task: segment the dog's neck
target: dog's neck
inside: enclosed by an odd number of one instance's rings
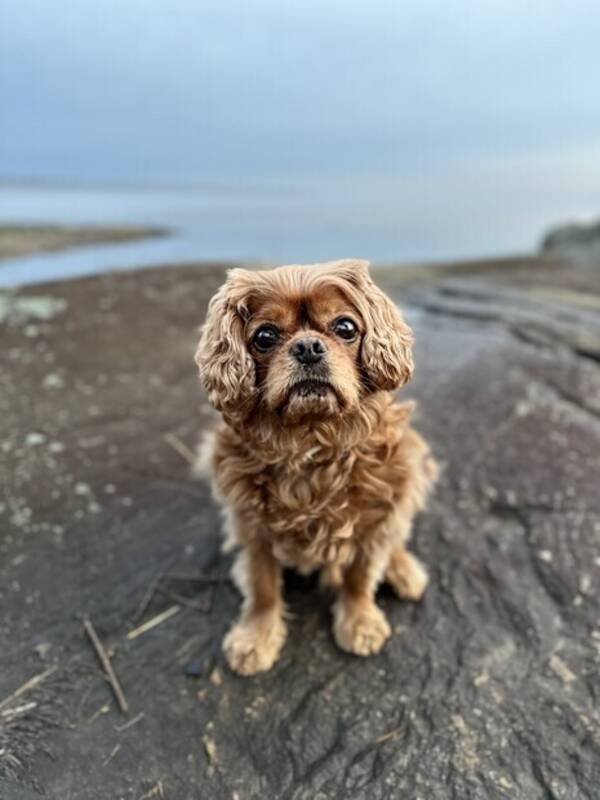
[[[360,405],[354,410],[308,424],[286,426],[274,415],[255,415],[250,423],[224,418],[237,434],[244,447],[266,465],[282,464],[292,471],[301,470],[313,465],[340,460],[345,454],[358,448],[368,448],[378,436],[382,421],[394,408],[401,412],[398,416],[398,423],[407,422],[412,410],[411,403],[401,406],[393,405],[393,397],[388,392],[378,392],[362,398]]]

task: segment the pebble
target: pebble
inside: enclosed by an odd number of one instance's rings
[[[25,441],[26,446],[30,447],[34,447],[43,444],[46,440],[46,436],[39,432],[34,431],[27,434]]]

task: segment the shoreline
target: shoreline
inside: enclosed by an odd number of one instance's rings
[[[414,257],[400,247],[384,255],[375,248],[373,252],[349,245],[332,252],[330,246],[295,250],[293,238],[283,250],[289,257],[266,250],[266,255],[234,237],[230,245],[225,247],[198,239],[198,232],[192,233],[184,226],[174,225],[157,216],[148,224],[75,224],[0,223],[0,287],[10,291],[20,287],[104,274],[205,263],[243,263],[250,268],[265,268],[287,263],[306,263],[340,257],[367,257],[377,271],[388,276],[395,274],[399,282],[420,278],[425,273],[430,275],[463,274],[481,271],[498,262],[508,267],[526,260],[537,265],[538,255],[519,251],[476,252],[472,255],[447,255]]]
[[[203,268],[217,264],[225,266],[243,266],[249,269],[266,269],[279,264],[233,259],[166,259],[161,263],[115,265],[103,270],[96,270],[45,278],[40,274],[39,279],[3,282],[3,262],[19,261],[26,258],[70,251],[88,250],[99,245],[114,245],[170,236],[173,232],[167,228],[135,226],[72,226],[54,225],[0,224],[0,292],[13,292],[26,287],[37,287],[96,278],[105,275],[127,275],[151,270]],[[418,283],[448,276],[462,276],[486,273],[490,271],[520,269],[525,265],[537,270],[555,262],[553,258],[535,253],[514,254],[418,262],[384,262],[372,261],[372,270],[390,289],[399,288],[410,283]]]

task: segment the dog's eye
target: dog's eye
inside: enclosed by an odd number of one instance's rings
[[[279,330],[274,325],[264,325],[259,327],[253,338],[253,344],[260,352],[266,352],[278,343],[280,336]]]
[[[347,341],[352,341],[356,338],[358,331],[357,326],[353,320],[349,318],[343,317],[335,321],[333,327],[333,331],[341,338]]]

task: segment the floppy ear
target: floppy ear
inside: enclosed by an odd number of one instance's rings
[[[347,259],[343,261],[335,262],[335,269],[355,290],[353,299],[363,316],[366,327],[361,349],[362,364],[368,384],[374,389],[391,391],[404,385],[411,377],[413,370],[412,350],[413,336],[411,329],[404,321],[397,307],[374,283],[369,273],[369,261]]]
[[[226,282],[211,299],[195,356],[195,360],[199,368],[201,381],[210,402],[217,410],[229,415],[244,416],[244,411],[255,392],[255,365],[246,347],[243,334],[245,321],[249,314],[246,301],[252,274],[244,270],[229,271]]]

